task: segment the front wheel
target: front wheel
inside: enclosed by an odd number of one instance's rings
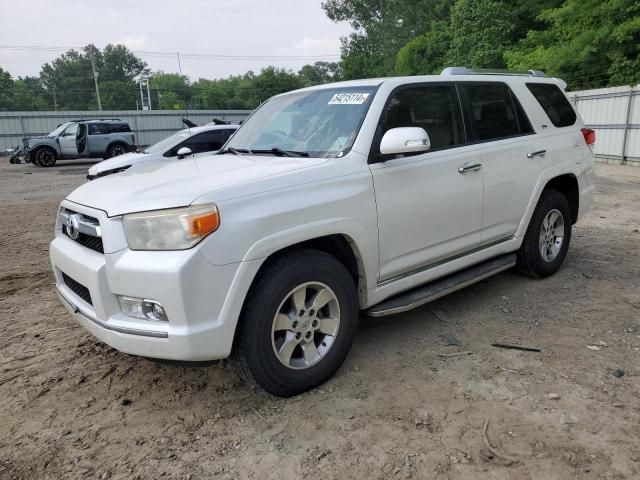
[[[546,190],[542,194],[531,220],[521,247],[518,253],[518,268],[522,273],[535,278],[543,278],[554,274],[561,266],[566,256],[571,238],[572,217],[568,201],[565,195],[555,190]]]
[[[55,165],[57,161],[57,156],[54,150],[47,148],[41,148],[36,151],[34,158],[36,164],[42,167],[51,167]]]
[[[343,264],[328,254],[313,250],[301,250],[279,258],[271,263],[262,271],[249,292],[240,320],[232,359],[242,376],[274,395],[286,397],[296,395],[319,385],[331,377],[343,362],[350,349],[356,331],[359,309],[356,290],[353,278]]]

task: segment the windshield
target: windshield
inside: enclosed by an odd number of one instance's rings
[[[298,152],[313,157],[339,157],[347,153],[355,140],[364,117],[373,98],[375,86],[363,87],[338,87],[302,92],[296,92],[271,98],[252,115],[233,136],[226,146],[237,151],[252,153],[268,153],[272,151]]]
[[[178,132],[164,139],[157,143],[146,148],[143,152],[148,154],[163,153],[184,140],[190,136],[190,131],[187,129]]]
[[[72,123],[73,122],[65,122],[57,127],[55,130],[48,134],[48,137],[53,138],[53,137],[57,137],[64,129]]]

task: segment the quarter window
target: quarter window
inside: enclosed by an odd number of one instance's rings
[[[559,127],[564,127],[574,125],[577,119],[576,113],[566,97],[562,92],[557,85],[540,83],[527,83],[528,88],[542,107],[554,126]]]
[[[472,84],[460,84],[466,100],[471,121],[473,140],[478,141],[488,141],[533,133],[532,127],[521,106],[507,85],[500,83]]]
[[[461,111],[455,85],[440,85],[422,86],[404,88],[394,93],[387,105],[380,121],[378,133],[378,146],[383,135],[392,128],[405,127],[419,127],[424,129],[429,136],[431,146],[430,151],[461,145],[465,142],[464,130]]]

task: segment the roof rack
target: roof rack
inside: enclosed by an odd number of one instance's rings
[[[121,119],[119,118],[84,118],[82,119],[78,119],[70,120],[70,122],[77,122],[96,121],[121,121]]]
[[[517,71],[495,69],[472,69],[465,67],[446,67],[441,73],[441,75],[495,75],[518,76],[541,77],[546,77],[545,73],[539,70]]]

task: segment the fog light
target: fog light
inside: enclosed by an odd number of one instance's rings
[[[131,317],[154,321],[168,321],[165,310],[162,305],[155,301],[151,300],[133,297],[119,296],[118,297],[122,312],[126,315]]]

